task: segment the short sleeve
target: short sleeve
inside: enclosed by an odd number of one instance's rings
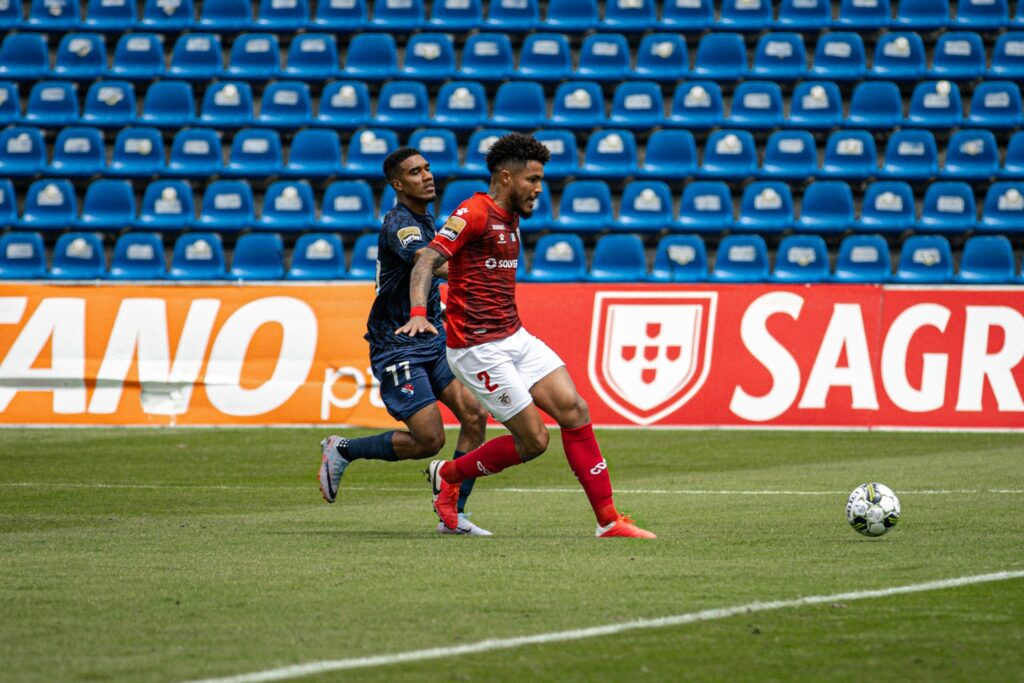
[[[417,251],[427,246],[429,241],[422,226],[404,216],[400,216],[388,222],[384,227],[389,248],[405,262],[411,264]]]
[[[430,246],[444,255],[450,258],[460,251],[466,245],[476,240],[483,231],[483,227],[486,221],[486,211],[474,206],[468,201],[462,204],[448,219],[438,231]]]

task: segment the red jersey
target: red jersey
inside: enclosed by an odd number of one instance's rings
[[[515,297],[516,273],[520,251],[519,218],[497,205],[487,193],[479,192],[462,203],[439,230],[429,246],[449,258],[449,286],[447,302],[447,347],[463,348],[506,338],[521,328]]]

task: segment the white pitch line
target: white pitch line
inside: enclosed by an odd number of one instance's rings
[[[1024,578],[1024,569],[961,577],[875,590],[868,590],[746,604],[650,619],[642,619],[593,627],[498,639],[490,639],[463,645],[431,648],[358,658],[317,661],[220,678],[210,678],[190,683],[258,683],[283,680],[335,671],[386,666],[537,645],[607,636],[630,631],[663,628],[728,618],[738,615],[843,601],[851,601],[945,589],[982,583]]]

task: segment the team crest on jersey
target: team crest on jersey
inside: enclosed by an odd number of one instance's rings
[[[709,375],[717,300],[717,294],[712,292],[661,292],[647,293],[635,292],[599,292],[595,298],[588,364],[588,374],[594,388],[603,401],[619,414],[637,424],[649,425],[676,411],[698,393]]]
[[[440,235],[451,241],[455,240],[466,225],[466,221],[454,215],[449,217],[438,233]]]
[[[417,226],[408,226],[399,229],[396,233],[402,247],[405,248],[416,241],[422,240],[422,234],[421,229]]]
[[[408,397],[412,397],[415,392],[413,384],[409,383],[403,385],[400,390],[404,395]]]
[[[511,406],[512,401],[511,397],[508,392],[509,391],[504,391],[498,398],[498,402],[502,405],[506,407]]]

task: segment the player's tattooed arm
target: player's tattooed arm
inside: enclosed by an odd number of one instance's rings
[[[417,309],[426,310],[431,285],[435,270],[446,264],[448,258],[432,248],[424,248],[417,251],[414,257],[414,264],[410,277],[410,303],[411,309]],[[433,326],[425,315],[411,315],[410,320],[396,331],[397,334],[404,334],[413,337],[421,333],[439,334],[437,329]]]

